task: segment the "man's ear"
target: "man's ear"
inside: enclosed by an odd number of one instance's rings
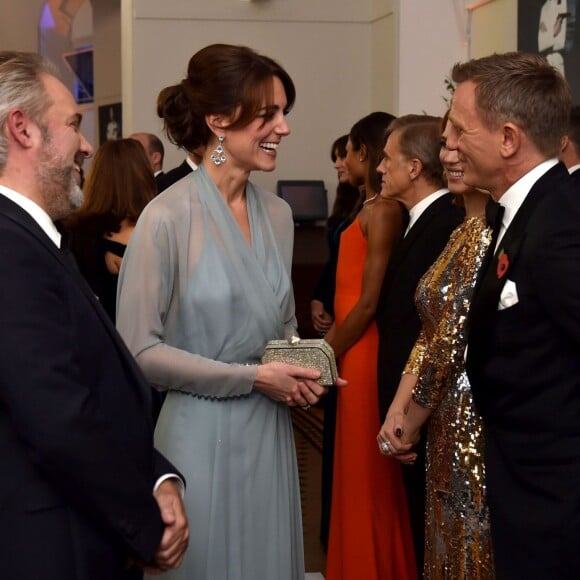
[[[561,140],[561,146],[560,151],[564,153],[570,144],[570,140],[568,136],[566,135],[564,135]]]
[[[40,133],[38,126],[30,120],[30,118],[24,112],[19,109],[9,111],[6,122],[6,128],[10,136],[21,146],[25,148],[31,147],[34,143],[36,138]]]
[[[153,165],[157,166],[160,164],[161,160],[161,153],[156,151],[151,154],[151,160]]]
[[[411,180],[418,178],[421,174],[423,166],[421,161],[417,158],[412,158],[414,159],[409,160],[409,176]]]
[[[508,122],[503,124],[502,131],[500,149],[500,153],[503,158],[509,158],[516,154],[520,149],[522,145],[522,133],[520,128],[515,124],[511,122]]]

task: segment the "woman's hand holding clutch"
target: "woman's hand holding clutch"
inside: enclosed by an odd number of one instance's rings
[[[270,362],[258,366],[257,376],[253,387],[273,400],[295,406],[306,408],[317,403],[321,397],[327,392],[327,388],[317,383],[321,372],[317,370],[279,362]],[[346,381],[337,378],[337,386],[346,386]]]

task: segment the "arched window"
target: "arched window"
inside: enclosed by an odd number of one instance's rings
[[[61,79],[69,88],[79,103],[89,103],[93,101],[93,15],[92,4],[90,0],[49,0],[44,4],[39,23],[39,53],[49,59],[58,67]]]

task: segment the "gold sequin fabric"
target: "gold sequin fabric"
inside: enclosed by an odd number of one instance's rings
[[[454,231],[441,255],[419,282],[415,299],[424,327],[404,372],[419,376],[412,398],[421,406],[434,409],[428,424],[426,468],[427,472],[425,560],[424,570],[426,579],[494,579],[488,506],[485,500],[485,471],[484,467],[482,422],[475,410],[464,363],[466,340],[465,322],[478,273],[491,240],[491,232],[482,217],[468,219]]]

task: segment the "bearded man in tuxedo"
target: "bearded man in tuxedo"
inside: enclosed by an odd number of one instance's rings
[[[76,154],[91,155],[92,149],[80,130],[81,116],[72,95],[56,77],[53,68],[34,53],[0,52],[0,337],[0,536],[0,574],[3,580],[125,580],[142,577],[142,569],[157,573],[179,566],[187,545],[188,531],[180,490],[183,485],[175,468],[153,448],[150,388],[101,306],[82,279],[70,254],[61,247],[61,236],[54,223],[71,212],[71,196],[74,191],[74,166]]]

